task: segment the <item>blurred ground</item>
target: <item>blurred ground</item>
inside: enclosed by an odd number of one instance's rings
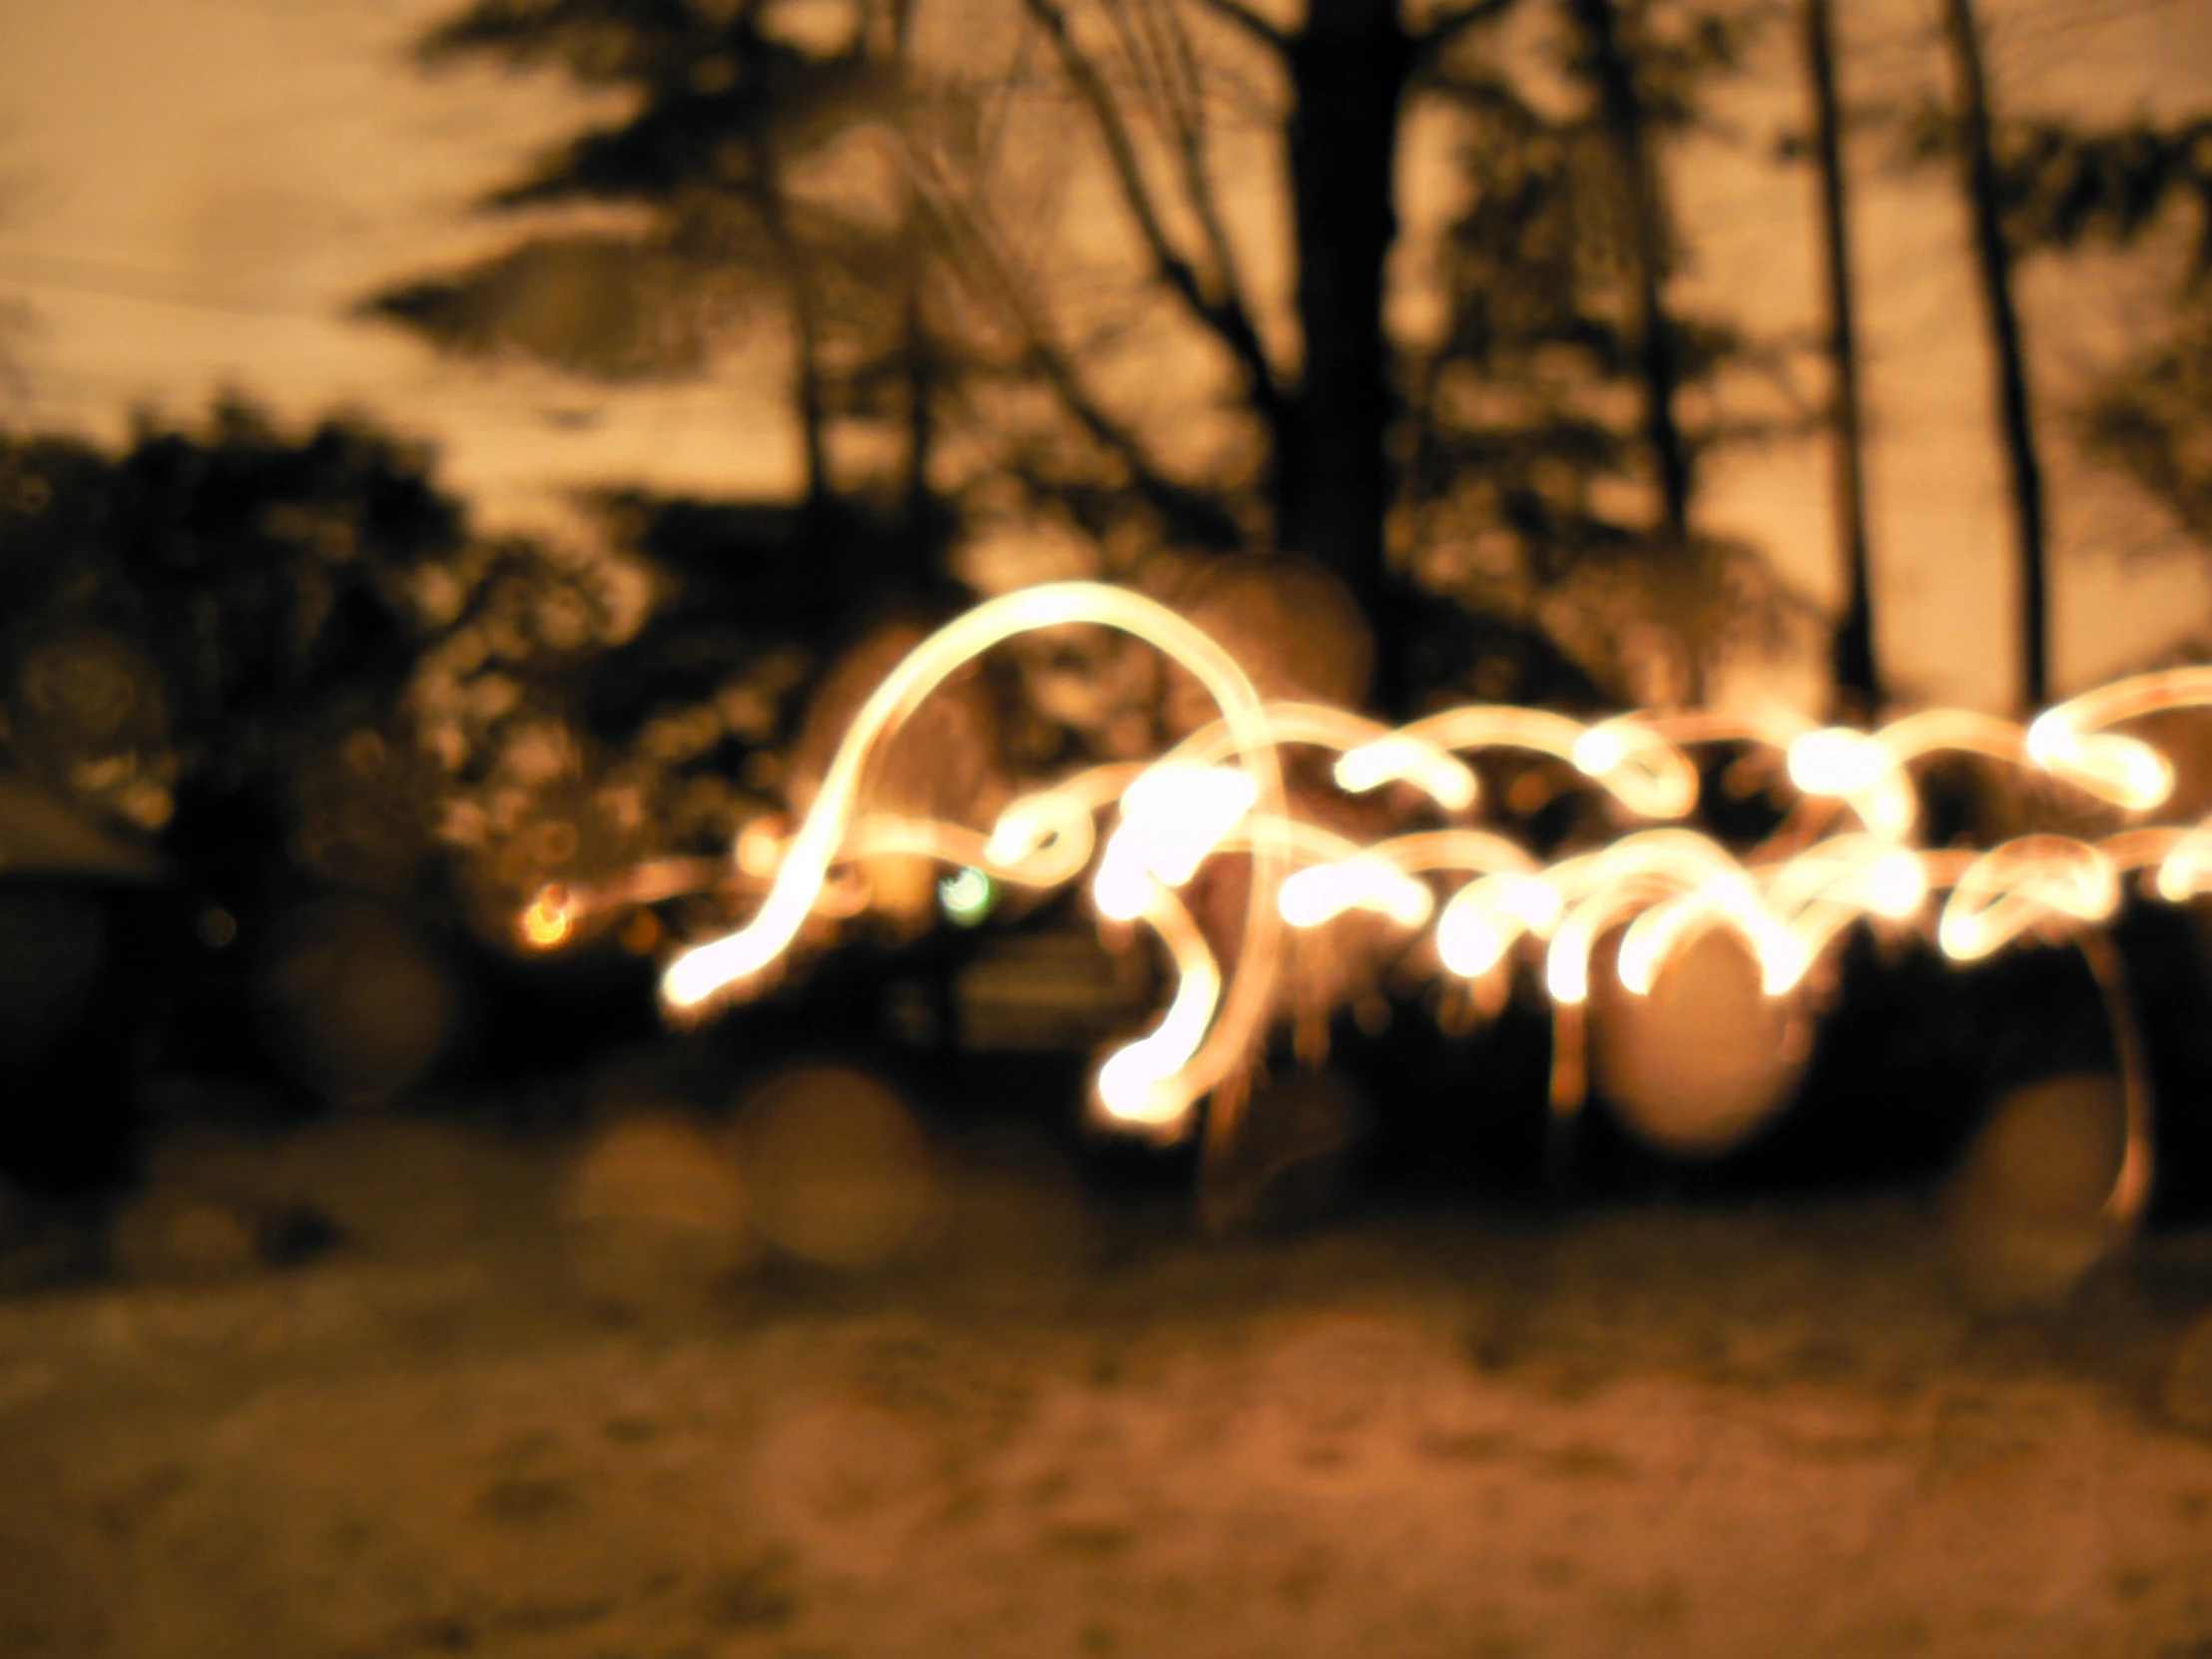
[[[355,1117],[276,1142],[201,1141],[169,1150],[102,1280],[0,1301],[0,1654],[27,1655],[636,1656],[1451,1655],[2212,1655],[2212,1238],[2164,1237],[2100,1269],[2062,1310],[2026,1321],[1976,1317],[1948,1289],[1917,1203],[1508,1220],[1461,1213],[1369,1218],[1295,1236],[1199,1243],[1176,1211],[1088,1201],[1039,1148],[976,1145],[939,1177],[934,1231],[901,1262],[845,1274],[731,1250],[605,1255],[562,1209],[573,1149],[396,1117]],[[297,1267],[272,1268],[236,1219],[304,1212],[323,1215],[340,1240]]]

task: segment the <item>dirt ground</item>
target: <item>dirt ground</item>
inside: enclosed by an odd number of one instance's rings
[[[480,1655],[570,1659],[850,1656],[1748,1655],[2212,1655],[2212,1437],[2188,1430],[2173,1368],[2212,1301],[2212,1239],[2156,1238],[2099,1270],[2061,1310],[2029,1319],[1977,1316],[1946,1285],[1927,1215],[1905,1200],[1721,1213],[1651,1210],[1536,1220],[1441,1212],[1360,1220],[1297,1235],[1203,1243],[1168,1211],[1089,1203],[1041,1158],[972,1162],[946,1176],[932,1242],[898,1266],[844,1276],[764,1261],[712,1292],[682,1284],[614,1310],[579,1293],[578,1243],[559,1216],[562,1149],[392,1118],[333,1124],[284,1144],[205,1145],[170,1158],[155,1194],[221,1190],[315,1203],[343,1232],[335,1247],[285,1270],[228,1258],[221,1225],[184,1224],[99,1282],[0,1299],[0,1652],[10,1656]]]

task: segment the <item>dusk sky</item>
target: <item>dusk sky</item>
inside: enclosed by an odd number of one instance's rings
[[[425,76],[405,60],[405,42],[450,7],[440,0],[17,0],[0,15],[0,297],[28,305],[30,329],[10,344],[20,372],[2,407],[12,423],[117,434],[134,402],[189,417],[218,385],[234,385],[294,416],[348,403],[440,444],[448,477],[491,523],[548,520],[566,484],[614,478],[724,494],[775,493],[796,479],[798,446],[768,357],[690,386],[612,393],[533,368],[445,363],[395,331],[345,319],[345,307],[377,284],[487,246],[499,233],[466,219],[467,202],[576,117],[557,87],[471,71]],[[1959,214],[1942,178],[1895,180],[1876,141],[1859,146],[1857,216],[1876,437],[1872,477],[1879,613],[1888,668],[1907,696],[2000,707],[2011,698],[2009,559],[1986,368]],[[2071,690],[2212,629],[2203,553],[2116,484],[2081,476],[2061,453],[2055,464],[2057,683]],[[2005,107],[2114,117],[2212,104],[2212,8],[2184,0],[1989,0],[1997,96]],[[1701,147],[1671,178],[1696,254],[1686,292],[1767,325],[1809,327],[1816,313],[1810,178]],[[2056,434],[2067,390],[2151,327],[2161,287],[2153,265],[2091,261],[2032,269],[2025,292],[2046,423]],[[1730,462],[1707,478],[1704,522],[1754,534],[1789,573],[1821,595],[1835,592],[1830,512],[1820,451],[1801,444]],[[1934,0],[1853,0],[1844,12],[1847,95],[1863,103],[1945,85],[1929,37]],[[1802,89],[1786,38],[1737,100],[1748,123],[1789,120]],[[1413,165],[1407,187],[1410,237],[1451,182]],[[1259,173],[1231,184],[1264,208],[1274,181]]]

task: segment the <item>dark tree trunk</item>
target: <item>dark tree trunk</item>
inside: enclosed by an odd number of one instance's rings
[[[790,223],[780,173],[771,160],[763,169],[766,179],[758,200],[763,227],[785,267],[794,337],[794,402],[802,434],[805,507],[812,514],[830,503],[831,492],[825,443],[827,408],[822,374],[818,301],[812,274]]]
[[[1688,623],[1688,600],[1695,587],[1689,520],[1692,463],[1676,412],[1681,370],[1675,331],[1663,297],[1666,236],[1648,117],[1630,57],[1620,38],[1615,0],[1572,0],[1572,11],[1581,28],[1597,86],[1600,117],[1620,171],[1628,257],[1631,264],[1628,326],[1643,383],[1644,430],[1660,501],[1654,543],[1662,582],[1683,601],[1680,633],[1689,697],[1696,702],[1703,692],[1701,643]]]
[[[1945,0],[1944,20],[1957,84],[1960,161],[1998,384],[1999,413],[2012,496],[2020,590],[2022,702],[2030,712],[2042,706],[2049,696],[2047,562],[2042,473],[2033,430],[2031,399],[2012,284],[2011,258],[2000,221],[1987,89],[1977,24],[1969,0]]]
[[[1397,658],[1390,641],[1401,602],[1386,566],[1384,525],[1392,494],[1386,440],[1396,407],[1382,317],[1385,264],[1395,236],[1394,173],[1401,104],[1414,61],[1414,45],[1388,0],[1312,0],[1306,27],[1286,44],[1293,99],[1288,138],[1300,321],[1305,353],[1303,376],[1279,437],[1277,484],[1280,541],[1336,573],[1365,608],[1378,633],[1378,696],[1386,707],[1395,701]]]
[[[921,213],[910,179],[906,187],[902,255],[904,261],[901,329],[904,355],[907,439],[902,493],[903,514],[908,527],[919,529],[933,517],[934,502],[928,476],[934,429],[932,354],[927,331],[923,294],[927,245]],[[904,75],[911,58],[912,0],[893,0],[890,17],[894,57]]]
[[[928,474],[933,431],[930,347],[924,330],[918,267],[910,276],[903,309],[902,330],[904,335],[907,432],[902,501],[903,516],[910,525],[920,525],[930,516],[933,500]]]
[[[1833,639],[1834,678],[1840,713],[1868,719],[1880,707],[1881,691],[1874,646],[1870,561],[1865,505],[1864,438],[1841,110],[1837,77],[1831,0],[1806,0],[1805,50],[1815,107],[1815,160],[1820,182],[1830,348],[1834,379],[1830,421],[1838,536],[1846,567],[1846,604]]]
[[[796,365],[796,402],[802,433],[806,499],[811,509],[827,503],[832,496],[825,440],[827,418],[820,359],[819,324],[811,277],[802,272],[794,275],[792,288]]]

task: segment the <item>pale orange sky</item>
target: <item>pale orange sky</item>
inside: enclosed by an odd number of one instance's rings
[[[711,384],[610,394],[537,370],[444,363],[395,332],[343,320],[343,305],[380,281],[484,244],[460,210],[574,114],[554,89],[473,73],[424,78],[404,62],[402,44],[445,0],[13,0],[0,10],[0,296],[29,302],[36,329],[20,346],[27,395],[4,413],[17,421],[115,434],[134,400],[191,414],[218,384],[235,384],[295,415],[349,401],[442,445],[448,476],[496,522],[547,517],[555,489],[582,479],[628,478],[731,494],[775,489],[796,475],[797,446],[768,362],[735,365]],[[1887,181],[1872,147],[1862,147],[1857,218],[1877,442],[1872,462],[1881,641],[1889,670],[1917,695],[1995,708],[2011,699],[2009,561],[1980,332],[1957,211],[1939,181]],[[2212,101],[2212,7],[2195,0],[1987,0],[1999,94],[2010,107],[2163,112]],[[2212,587],[2169,527],[2113,486],[2082,479],[2059,456],[2051,486],[2058,537],[2056,666],[2061,688],[2082,685],[2212,624]],[[1808,179],[1704,154],[1674,177],[1698,261],[1687,290],[1769,326],[1808,325],[1816,312]],[[1802,446],[1737,461],[1708,479],[1707,521],[1751,533],[1815,592],[1836,590],[1825,474],[1818,450]],[[2085,369],[2141,333],[2146,288],[2125,271],[2038,269],[2026,295],[2046,415]],[[1937,82],[1941,64],[1914,44],[1934,0],[1852,0],[1845,13],[1848,95],[1863,101]],[[1748,119],[1770,119],[1800,97],[1794,62],[1781,52],[1738,98]],[[1417,229],[1431,190],[1415,170],[1407,219]],[[1281,215],[1247,204],[1245,225],[1279,225]]]
[[[0,11],[0,291],[29,301],[37,322],[26,348],[31,419],[114,432],[134,399],[190,414],[217,384],[234,383],[291,413],[352,401],[442,443],[451,477],[501,518],[530,513],[548,482],[615,476],[737,491],[775,489],[796,470],[797,439],[774,400],[704,385],[613,396],[519,366],[491,370],[441,361],[393,329],[346,320],[345,307],[378,284],[483,244],[487,233],[464,223],[465,204],[575,116],[556,88],[466,72],[423,77],[402,56],[411,33],[447,8],[420,0],[17,0]]]

